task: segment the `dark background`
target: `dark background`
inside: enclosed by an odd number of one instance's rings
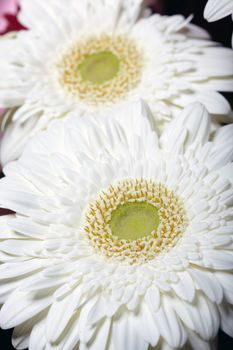
[[[207,0],[157,0],[157,5],[155,0],[150,0],[151,6],[154,10],[159,10],[163,14],[169,15],[178,14],[182,14],[187,17],[191,14],[194,14],[193,24],[194,23],[206,29],[211,33],[213,40],[221,43],[225,46],[231,47],[232,23],[230,16],[227,18],[213,23],[209,23],[204,20],[203,15],[204,8]],[[0,350],[12,350],[14,349],[11,344],[11,337],[12,331],[9,330],[5,331],[0,330]],[[219,341],[218,350],[233,350],[233,339],[227,336],[223,332],[219,332]],[[9,17],[10,21],[11,20],[9,28],[11,30],[15,30],[20,28],[16,21],[13,17]],[[232,99],[232,94],[228,94],[228,98]]]

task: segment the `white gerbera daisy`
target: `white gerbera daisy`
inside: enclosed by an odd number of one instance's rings
[[[152,130],[148,120],[151,116],[145,105],[137,104],[118,111],[111,122],[106,115],[97,120],[91,116],[83,118],[74,117],[67,121],[57,123],[56,127],[36,137],[29,144],[19,161],[8,164],[4,169],[6,177],[0,181],[0,206],[13,210],[17,214],[1,218],[0,242],[0,301],[4,304],[0,313],[0,324],[2,328],[14,328],[13,343],[16,348],[74,350],[114,350],[179,349],[184,347],[198,350],[212,348],[210,344],[215,337],[220,325],[227,334],[233,335],[232,326],[233,312],[229,305],[233,303],[232,284],[233,250],[232,241],[233,226],[232,215],[233,187],[232,170],[233,146],[231,136],[233,125],[220,128],[210,142],[210,118],[202,105],[192,105],[173,121],[160,138]]]
[[[204,103],[210,113],[227,116],[230,110],[229,103],[216,91],[233,91],[233,51],[223,48],[210,41],[207,33],[201,29],[190,24],[181,16],[163,17],[156,15],[145,18],[148,12],[142,5],[142,0],[68,0],[46,0],[22,0],[22,8],[19,16],[21,21],[29,30],[20,32],[14,39],[2,40],[0,44],[1,55],[0,62],[0,105],[9,108],[17,108],[7,131],[2,143],[1,156],[3,163],[16,158],[20,153],[23,145],[28,137],[39,130],[47,128],[52,120],[63,117],[69,112],[77,108],[83,111],[98,111],[142,98],[148,102],[159,127],[165,122],[171,119],[178,110],[192,101],[199,101]]]
[[[233,14],[233,0],[208,0],[204,13],[204,17],[210,22],[216,21],[225,17]],[[233,45],[233,35],[232,37],[232,47]]]

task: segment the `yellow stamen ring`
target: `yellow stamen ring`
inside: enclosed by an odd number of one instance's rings
[[[126,180],[119,182],[116,186],[112,186],[106,191],[102,191],[96,200],[91,204],[86,213],[84,230],[86,236],[97,253],[101,253],[105,256],[112,259],[116,259],[129,264],[142,264],[153,259],[161,253],[169,250],[174,247],[185,231],[187,226],[186,214],[182,203],[179,197],[172,191],[166,188],[164,185],[141,179],[137,180]],[[145,234],[142,234],[145,226]]]
[[[122,36],[103,36],[96,38],[92,38],[83,42],[78,42],[74,45],[64,54],[56,65],[58,69],[58,78],[60,83],[67,91],[80,100],[85,102],[93,106],[97,106],[105,104],[109,105],[116,102],[137,86],[140,81],[141,74],[142,58],[134,42]]]

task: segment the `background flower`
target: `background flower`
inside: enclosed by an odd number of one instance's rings
[[[3,138],[1,149],[3,163],[16,158],[20,153],[26,140],[39,130],[47,128],[50,122],[55,119],[65,117],[68,112],[77,108],[83,112],[88,111],[97,112],[127,102],[136,100],[142,96],[149,104],[156,121],[156,127],[160,129],[178,113],[180,109],[190,102],[197,100],[203,103],[213,115],[223,121],[229,120],[230,105],[217,90],[232,91],[233,64],[232,51],[217,46],[209,40],[206,32],[192,25],[181,16],[163,17],[156,15],[146,18],[141,18],[148,15],[136,0],[132,3],[117,1],[113,7],[111,2],[95,2],[90,6],[77,7],[76,1],[70,3],[74,10],[68,9],[65,1],[50,3],[45,6],[40,2],[23,0],[20,15],[21,22],[30,29],[9,40],[2,40],[1,49],[4,54],[1,63],[2,74],[0,100],[6,107],[17,109],[6,127],[6,134]],[[101,67],[105,70],[106,80],[99,81],[94,69],[87,74],[87,68],[91,63],[93,67],[101,58],[104,63]],[[37,11],[43,14],[38,21]],[[110,69],[106,70],[106,61],[110,64]],[[47,37],[47,30],[54,34]],[[71,17],[68,12],[71,12],[77,16]],[[54,26],[52,18],[57,18]],[[22,62],[15,66],[15,61]],[[80,22],[75,19],[80,16]],[[104,56],[97,56],[104,52]],[[61,11],[65,16],[60,16]],[[37,39],[35,44],[35,34]]]

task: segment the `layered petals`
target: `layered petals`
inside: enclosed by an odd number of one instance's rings
[[[232,312],[233,224],[232,217],[233,187],[228,168],[232,166],[232,155],[230,145],[231,126],[225,126],[212,135],[209,115],[204,107],[198,103],[187,107],[166,129],[160,138],[153,130],[153,119],[147,105],[141,102],[113,111],[114,116],[110,122],[109,113],[103,114],[98,120],[91,115],[79,118],[73,113],[68,119],[55,123],[48,131],[38,135],[30,141],[19,161],[8,164],[4,169],[5,177],[0,182],[0,205],[17,213],[0,218],[0,299],[3,304],[0,314],[1,328],[15,327],[13,343],[16,348],[70,350],[123,349],[127,350],[170,349],[212,349],[219,327],[231,335]],[[110,258],[104,255],[104,249],[96,250],[83,231],[86,209],[99,193],[109,187],[114,190],[116,184],[127,179],[154,181],[161,184],[178,195],[183,204],[187,219],[183,233],[171,247],[143,262],[131,263],[118,259],[117,255]],[[178,205],[176,215],[180,215]]]

